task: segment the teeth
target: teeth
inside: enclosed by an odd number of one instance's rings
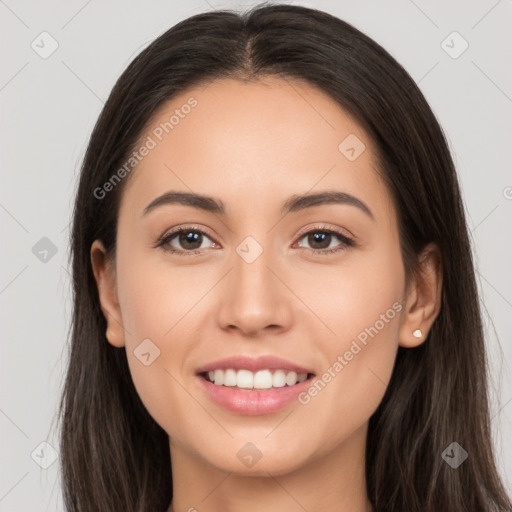
[[[237,384],[237,374],[233,369],[229,369],[224,372],[224,376],[223,385],[228,386],[236,386]]]
[[[214,373],[214,383],[217,385],[223,385],[224,377],[224,372],[221,370],[215,370]]]
[[[290,371],[292,372],[288,372],[285,376],[285,380],[286,384],[290,386],[295,384],[297,381],[297,376],[296,372]]]
[[[253,373],[247,370],[239,370],[236,375],[236,385],[240,388],[253,388],[253,383],[254,377]],[[225,372],[227,373],[230,371],[228,370]]]
[[[272,383],[273,387],[284,387],[286,384],[286,375],[284,371],[282,370],[276,370],[274,374],[272,379]]]
[[[245,369],[241,369],[237,371],[233,369],[227,369],[225,370],[218,369],[208,372],[208,380],[216,385],[222,385],[230,387],[236,387],[244,389],[261,389],[280,388],[287,385],[292,386],[298,383],[304,382],[307,378],[307,373],[297,373],[293,371],[277,370],[261,370],[254,372]]]
[[[270,370],[261,370],[256,372],[254,376],[254,383],[253,387],[257,389],[267,389],[271,388],[273,384],[272,375]]]
[[[306,373],[302,373],[298,375],[298,377],[297,382],[300,383],[306,380],[308,374]]]

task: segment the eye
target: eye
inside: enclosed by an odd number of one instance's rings
[[[211,240],[204,231],[197,228],[181,227],[166,234],[160,238],[156,246],[160,247],[169,252],[181,255],[193,255],[201,253],[201,250],[208,246],[208,243],[205,247],[203,244],[205,238]],[[171,243],[176,239],[176,243],[182,247],[175,248],[177,247]],[[214,241],[213,245],[217,245]]]
[[[313,229],[303,234],[299,239],[299,241],[305,238],[310,247],[306,247],[300,246],[315,254],[331,254],[355,245],[354,241],[339,231],[325,227],[327,226],[318,226]],[[339,240],[339,243],[332,246],[332,242],[335,242],[335,238]]]
[[[197,255],[202,254],[203,250],[209,246],[219,246],[216,242],[204,245],[205,239],[211,241],[211,238],[202,230],[196,227],[181,227],[163,235],[157,242],[155,247],[159,247],[168,252],[179,255]],[[299,244],[299,248],[305,249],[316,255],[320,254],[322,255],[334,253],[355,245],[355,241],[349,238],[341,232],[322,225],[309,230],[300,236],[299,241],[305,238],[310,247],[305,247]],[[338,239],[338,244],[332,246],[332,242]]]

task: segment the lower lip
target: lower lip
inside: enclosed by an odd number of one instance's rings
[[[233,412],[248,415],[258,415],[274,413],[282,409],[297,399],[298,395],[306,390],[314,377],[311,377],[304,381],[291,386],[286,386],[279,388],[272,388],[264,390],[241,390],[230,387],[219,385],[215,385],[201,376],[197,376],[207,393],[216,403]]]

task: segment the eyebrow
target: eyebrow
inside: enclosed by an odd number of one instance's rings
[[[324,192],[294,195],[286,200],[281,209],[282,216],[316,206],[334,204],[340,204],[353,206],[358,208],[373,220],[375,219],[371,211],[367,205],[359,199],[352,195],[347,193],[336,191],[324,191]],[[226,209],[222,200],[211,197],[198,194],[185,192],[169,191],[154,199],[144,210],[142,217],[158,207],[171,204],[178,204],[188,206],[216,214],[222,215],[226,215]]]

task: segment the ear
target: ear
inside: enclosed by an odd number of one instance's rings
[[[105,248],[100,240],[95,240],[92,245],[90,254],[91,258],[91,262],[98,290],[101,307],[104,316],[107,321],[107,329],[106,336],[109,343],[116,347],[121,347],[125,344],[123,324],[119,305],[117,297],[115,269],[114,264],[111,260],[107,258]]]
[[[441,254],[436,244],[430,243],[423,250],[419,256],[420,265],[417,273],[411,277],[408,290],[399,336],[399,342],[400,346],[408,348],[416,347],[425,341],[430,329],[441,309],[442,289],[443,271]]]

